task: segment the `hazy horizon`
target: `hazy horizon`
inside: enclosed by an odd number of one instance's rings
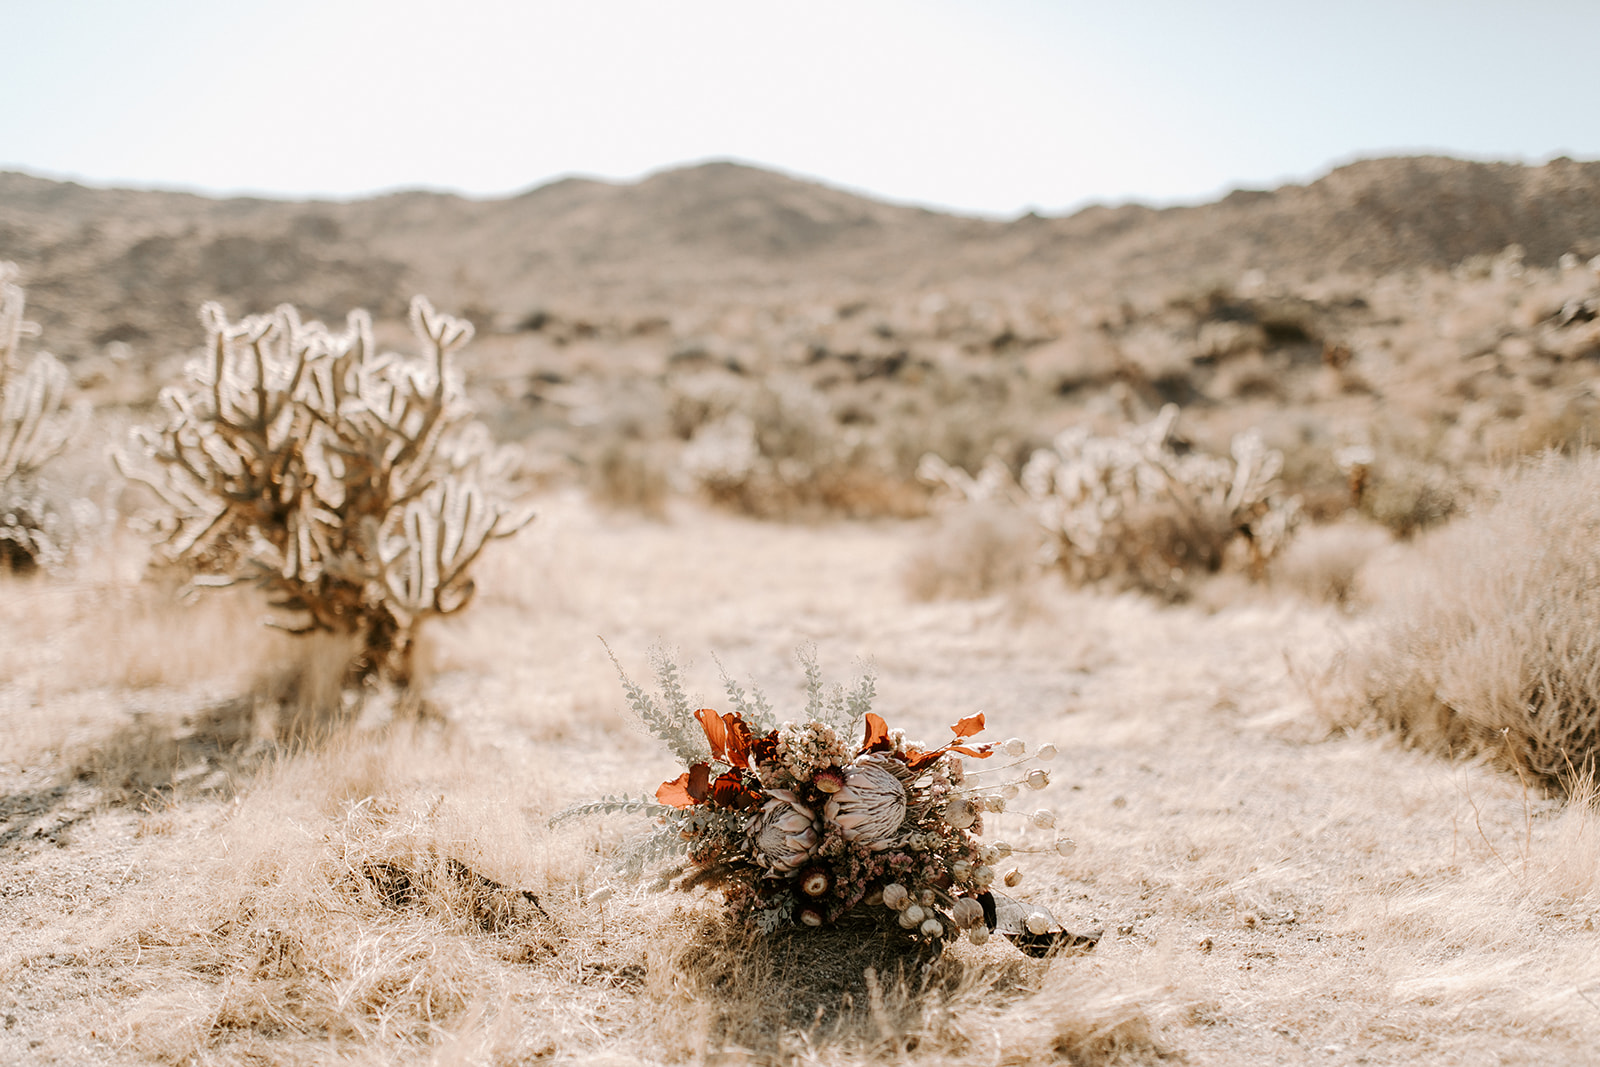
[[[1600,127],[1590,119],[1585,43],[1600,35],[1600,7],[1548,0],[1509,11],[1496,4],[1356,3],[1309,12],[1244,0],[1197,9],[1169,2],[1111,9],[1089,3],[1007,0],[980,7],[947,0],[820,3],[798,13],[715,0],[668,9],[636,0],[515,8],[463,1],[444,19],[416,0],[325,5],[283,0],[268,17],[193,0],[159,0],[136,8],[100,0],[8,11],[15,55],[0,73],[0,90],[13,105],[0,115],[0,168],[98,186],[172,189],[205,195],[348,200],[409,188],[480,197],[510,196],[569,176],[621,182],[714,159],[740,162],[889,201],[972,215],[1062,214],[1093,203],[1197,204],[1239,189],[1309,181],[1353,159],[1422,154],[1537,164],[1559,155],[1600,159]]]

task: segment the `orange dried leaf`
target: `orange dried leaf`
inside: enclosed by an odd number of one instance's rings
[[[736,712],[724,714],[723,719],[726,741],[726,762],[735,767],[750,768],[750,755],[754,740],[752,733],[740,714]]]
[[[693,800],[697,803],[704,801],[710,792],[710,766],[705,763],[697,763],[690,768],[687,786],[687,791]]]
[[[713,758],[727,763],[726,752],[727,739],[725,724],[713,709],[701,708],[694,713],[696,718],[701,724],[708,740]]]
[[[690,795],[687,787],[690,776],[688,772],[684,772],[676,779],[662,784],[655,793],[656,798],[661,804],[680,809],[693,805],[694,801]]]
[[[985,727],[984,713],[980,712],[974,715],[961,719],[950,728],[957,738],[966,738],[982,731]]]
[[[971,747],[952,744],[948,747],[950,751],[954,751],[959,753],[981,759],[987,758],[992,755],[993,746],[988,744],[975,747]]]
[[[763,801],[762,794],[748,786],[737,772],[730,771],[721,775],[711,784],[710,795],[715,806],[738,810],[750,810],[759,806]]]
[[[864,740],[858,752],[864,753],[889,750],[893,748],[886,722],[880,716],[870,712],[865,715],[865,729]]]

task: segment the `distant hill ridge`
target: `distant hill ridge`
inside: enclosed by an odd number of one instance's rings
[[[567,178],[505,199],[477,199],[415,190],[350,202],[217,199],[186,193],[95,188],[0,171],[0,256],[23,266],[31,316],[42,321],[50,347],[70,357],[116,339],[171,348],[193,343],[195,309],[204,299],[220,299],[236,314],[294,301],[309,313],[337,320],[354,305],[395,316],[413,292],[508,323],[536,307],[573,306],[602,311],[662,310],[681,300],[763,300],[847,289],[900,290],[972,280],[991,287],[1091,287],[1103,291],[1232,276],[1252,267],[1290,278],[1451,266],[1464,258],[1520,243],[1533,263],[1553,263],[1561,254],[1600,255],[1600,163],[1557,159],[1539,167],[1412,156],[1353,162],[1308,185],[1235,192],[1214,203],[1189,207],[1091,207],[1062,218],[979,219],[896,205],[746,165],[719,162],[666,171],[631,184]]]

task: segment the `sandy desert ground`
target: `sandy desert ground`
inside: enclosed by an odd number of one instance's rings
[[[941,520],[778,526],[675,503],[665,523],[601,512],[570,491],[542,499],[538,521],[486,560],[480,600],[433,627],[431,691],[446,723],[387,723],[374,712],[336,742],[296,747],[273,742],[266,701],[261,673],[304,647],[253,626],[254,606],[222,595],[187,608],[106,568],[73,581],[8,579],[4,601],[4,888],[0,1058],[13,1063],[521,1062],[786,1062],[1589,1063],[1600,1040],[1600,827],[1590,806],[1558,804],[1499,770],[1408,752],[1389,737],[1330,734],[1303,684],[1364,622],[1284,593],[1251,590],[1215,610],[1070,590],[1049,576],[979,601],[914,602],[905,592],[906,563]],[[712,654],[736,677],[757,679],[781,708],[802,690],[794,648],[811,641],[832,678],[875,666],[883,716],[918,733],[984,709],[995,732],[1057,743],[1056,781],[1040,796],[1078,850],[1025,856],[1019,896],[1045,903],[1072,928],[1105,930],[1094,951],[1035,962],[1002,941],[954,948],[931,969],[879,946],[789,937],[755,950],[722,924],[715,901],[624,886],[603,905],[585,903],[608,880],[607,857],[638,823],[623,817],[547,828],[550,813],[601,792],[643,792],[676,772],[666,752],[631,724],[602,636],[633,676],[646,678],[650,645],[675,645],[712,707],[721,695]],[[373,866],[411,872],[416,893],[373,893]],[[423,879],[451,859],[472,873]]]

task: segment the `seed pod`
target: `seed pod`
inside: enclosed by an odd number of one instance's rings
[[[914,926],[922,921],[927,915],[926,911],[918,905],[912,904],[902,911],[902,921]]]
[[[1030,790],[1041,790],[1049,784],[1050,778],[1048,770],[1041,768],[1035,768],[1029,772],[1025,779],[1025,783]]]
[[[1053,744],[1047,743],[1039,746],[1036,752],[1036,758],[1042,761],[1049,761],[1054,759],[1057,754],[1057,747]]]
[[[976,821],[977,815],[974,805],[965,799],[957,798],[949,802],[944,809],[943,816],[946,823],[957,829],[968,829]]]
[[[1057,840],[1054,847],[1056,852],[1062,856],[1068,856],[1075,852],[1077,847],[1075,842],[1069,838],[1062,837]]]
[[[942,935],[944,928],[942,923],[936,918],[928,918],[923,921],[920,926],[920,933],[926,936],[933,937]]]
[[[1039,936],[1048,933],[1051,925],[1049,918],[1042,911],[1034,911],[1028,915],[1025,921],[1025,926],[1029,933]]]
[[[1019,757],[1025,754],[1026,750],[1026,744],[1022,739],[1013,737],[1005,741],[1002,747],[1007,756],[1015,757]]]
[[[965,897],[957,900],[950,910],[951,917],[958,928],[963,929],[969,928],[984,922],[984,913],[981,905],[976,899]]]
[[[1009,888],[1017,886],[1022,881],[1023,877],[1022,872],[1018,869],[1014,868],[1007,871],[1003,877],[1003,884]]]
[[[905,909],[910,902],[909,892],[904,886],[897,883],[890,883],[884,887],[882,897],[884,905],[891,909],[898,911]]]
[[[1047,829],[1054,827],[1056,821],[1054,813],[1046,809],[1039,809],[1033,813],[1030,820],[1034,826]]]
[[[901,927],[907,929],[913,929],[918,927],[921,922],[920,909],[917,917],[913,918],[909,917],[910,908],[899,912],[898,922]]]
[[[967,935],[970,942],[975,946],[981,946],[990,938],[990,930],[986,924],[980,923],[970,928]]]

